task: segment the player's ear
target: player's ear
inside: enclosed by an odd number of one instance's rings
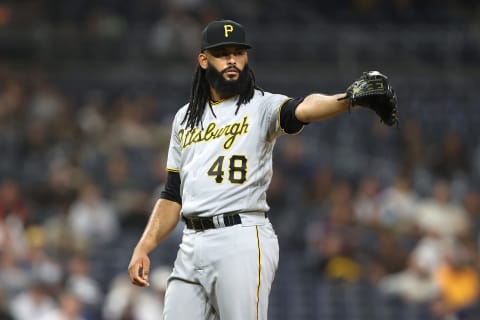
[[[197,57],[198,63],[202,69],[206,69],[208,64],[207,57],[205,53],[201,52]]]

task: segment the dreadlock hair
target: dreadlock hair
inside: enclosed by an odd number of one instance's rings
[[[187,127],[193,128],[201,123],[201,119],[207,103],[208,104],[213,115],[215,116],[210,99],[210,86],[206,79],[205,74],[206,70],[197,65],[196,71],[193,79],[191,92],[188,109],[182,122],[183,125],[186,121]],[[247,78],[247,84],[245,90],[239,93],[239,96],[235,113],[236,116],[240,107],[240,105],[248,103],[253,98],[255,89],[260,90],[263,95],[264,90],[257,86],[253,71],[249,67]]]

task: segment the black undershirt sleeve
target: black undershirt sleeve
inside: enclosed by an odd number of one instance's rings
[[[304,99],[304,97],[301,97],[290,99],[282,105],[280,112],[280,125],[284,132],[288,134],[294,134],[299,132],[307,123],[302,122],[295,117],[295,111],[297,107]]]
[[[181,206],[182,202],[182,201],[180,193],[180,182],[181,184],[180,176],[178,172],[173,172],[169,171],[167,177],[167,181],[165,185],[164,189],[160,194],[160,198],[166,199],[172,201],[179,203]]]

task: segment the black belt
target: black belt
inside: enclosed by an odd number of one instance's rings
[[[205,230],[210,229],[225,227],[236,225],[242,223],[241,218],[239,214],[234,214],[232,215],[220,215],[212,217],[182,217],[188,229],[192,229],[197,231],[201,231]]]

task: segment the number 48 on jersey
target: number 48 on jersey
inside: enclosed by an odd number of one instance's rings
[[[242,184],[246,181],[247,171],[247,158],[243,155],[232,155],[228,161],[228,182],[235,184]],[[224,179],[224,175],[225,173],[224,168],[224,164],[225,156],[219,156],[213,163],[208,171],[208,175],[215,178],[216,183],[222,183]]]

